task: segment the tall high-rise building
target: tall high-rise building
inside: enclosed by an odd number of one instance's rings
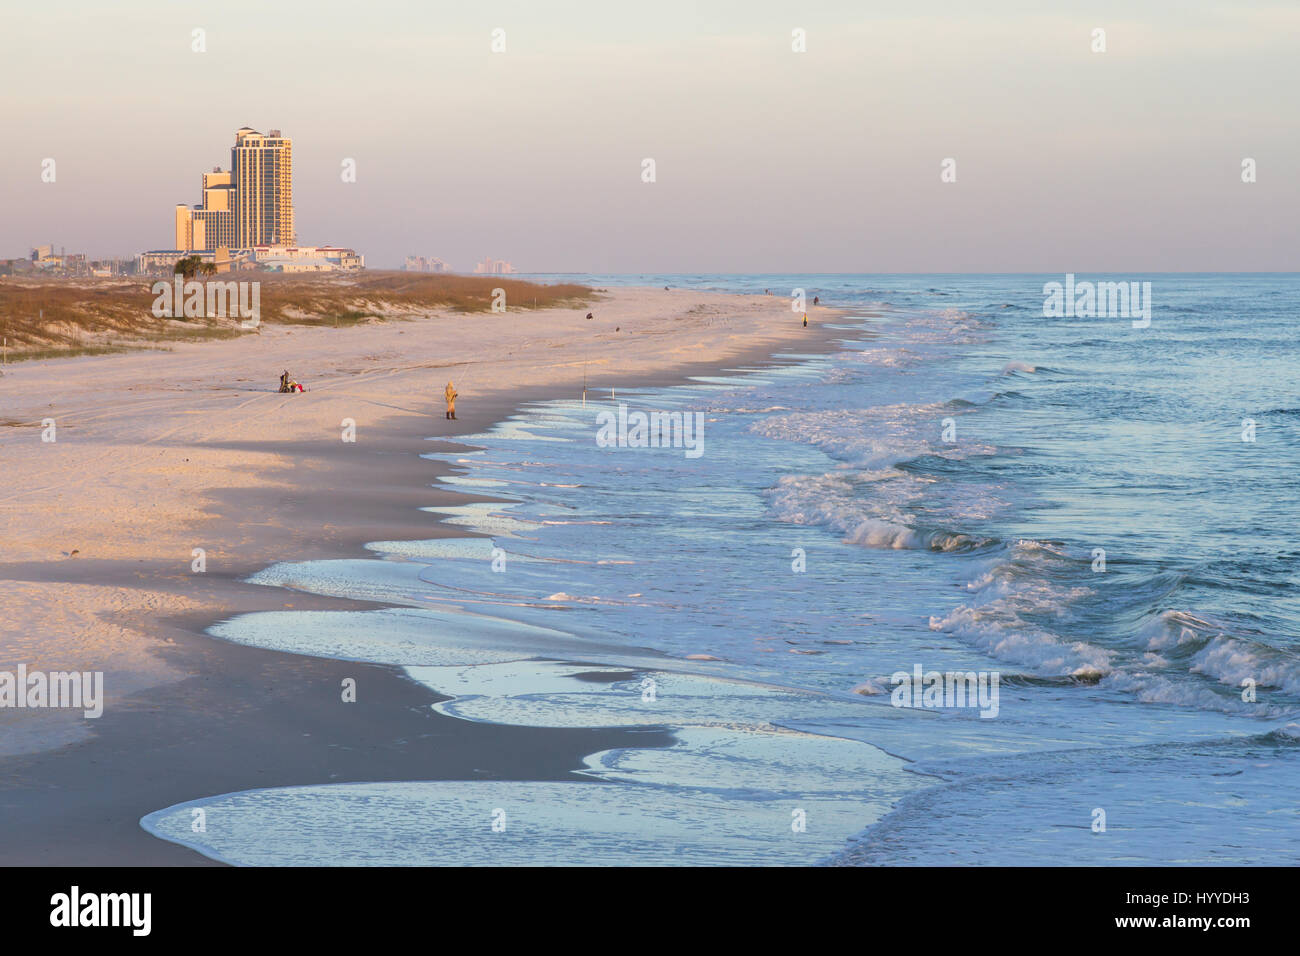
[[[273,129],[266,136],[245,126],[237,131],[232,149],[231,173],[234,189],[234,246],[240,248],[268,245],[294,245],[296,241],[292,192],[292,141]]]
[[[296,242],[292,193],[292,141],[273,129],[267,136],[247,127],[237,130],[230,171],[216,167],[202,176],[202,203],[194,208],[178,203],[175,212],[175,249],[182,251],[209,251],[224,248],[248,249],[259,246],[295,246]]]

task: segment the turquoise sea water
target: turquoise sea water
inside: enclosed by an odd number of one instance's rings
[[[478,451],[430,454],[457,466],[447,483],[490,499],[445,514],[471,538],[372,544],[375,560],[275,564],[256,578],[262,583],[393,602],[401,611],[249,614],[214,627],[217,637],[278,649],[395,664],[450,699],[437,709],[463,719],[552,726],[670,726],[678,745],[589,755],[583,778],[570,784],[354,784],[194,797],[227,824],[193,834],[188,804],[146,817],[150,831],[236,862],[387,862],[983,864],[1284,863],[1300,859],[1300,613],[1296,494],[1300,471],[1296,276],[1082,276],[1078,280],[1151,282],[1150,325],[1126,316],[1045,317],[1043,286],[1064,276],[580,276],[579,281],[815,295],[844,310],[841,348],[774,369],[737,372],[683,386],[540,402],[468,441]],[[601,447],[599,416],[622,404],[631,412],[676,411],[704,421],[702,455],[679,448]],[[997,714],[971,707],[893,707],[895,671],[997,675]],[[402,826],[415,806],[446,824],[439,841],[416,841]]]

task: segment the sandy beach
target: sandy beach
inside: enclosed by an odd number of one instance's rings
[[[1296,154],[1300,5],[1283,3],[882,5],[554,4],[194,4],[76,0],[6,9],[0,195],[0,865],[28,871],[0,901],[0,925],[42,938],[338,942],[429,907],[428,876],[483,884],[490,907],[521,878],[569,901],[632,870],[673,869],[675,883],[786,879],[821,869],[833,892],[796,898],[837,915],[835,889],[975,932],[1005,925],[1036,936],[1181,929],[1229,940],[1276,923],[1300,847],[1300,555],[1293,518],[1300,449]],[[320,918],[323,895],[347,900],[350,920]]]
[[[525,402],[628,388],[768,362],[775,352],[820,352],[836,335],[822,324],[838,314],[824,307],[810,309],[807,329],[784,297],[623,288],[600,293],[589,308],[425,317],[338,329],[265,325],[259,334],[151,351],[9,365],[0,381],[0,449],[7,481],[0,495],[4,548],[0,564],[0,667],[105,672],[104,717],[87,721],[77,711],[0,711],[0,860],[6,863],[89,864],[191,864],[209,862],[194,852],[150,837],[137,824],[143,813],[197,796],[256,787],[362,780],[469,779],[564,779],[585,754],[612,746],[626,731],[513,728],[469,723],[430,713],[431,694],[388,668],[295,656],[231,645],[202,634],[212,622],[248,610],[349,608],[352,602],[242,584],[243,578],[274,561],[359,555],[365,542],[449,534],[423,507],[458,497],[429,487],[441,466],[418,456],[441,446],[428,439],[478,432]],[[341,716],[336,702],[342,675],[365,686],[364,705]],[[449,379],[459,391],[458,422],[444,420],[441,392]],[[285,368],[308,387],[305,394],[277,394],[276,379]],[[203,572],[194,571],[195,549],[202,549]],[[53,419],[55,441],[41,441]]]

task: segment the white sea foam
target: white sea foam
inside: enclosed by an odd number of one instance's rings
[[[504,510],[508,506],[496,503],[472,503],[463,505],[432,507],[425,507],[420,510],[444,516],[444,521],[448,524],[468,527],[482,534],[503,537],[527,537],[542,526],[537,523],[520,519]]]
[[[207,632],[232,643],[309,656],[387,664],[458,665],[509,661],[560,641],[572,651],[575,640],[560,632],[480,615],[411,608],[395,608],[358,611],[273,611],[244,614],[213,624]]]
[[[1127,669],[1117,669],[1102,679],[1099,685],[1102,689],[1121,691],[1144,703],[1172,705],[1204,711],[1266,719],[1284,717],[1295,713],[1295,708],[1284,703],[1278,704],[1269,702],[1263,693],[1255,702],[1245,702],[1238,693],[1218,691],[1202,682],[1188,680],[1178,671],[1158,673],[1135,666]]]
[[[902,762],[875,747],[854,740],[782,730],[764,732],[712,727],[690,727],[675,731],[675,744],[666,748],[624,748],[596,753],[585,759],[586,773],[599,779],[742,793],[761,793],[805,798],[841,795],[867,810],[870,817],[882,815],[889,805],[872,800],[883,788],[893,799],[903,787],[890,777],[902,770]]]
[[[317,594],[342,596],[383,603],[416,605],[420,603],[419,595],[430,587],[420,578],[426,567],[423,563],[354,559],[297,562],[281,562],[257,572],[248,578],[249,583],[272,587],[282,587]]]
[[[1210,677],[1221,683],[1236,688],[1244,687],[1248,681],[1261,688],[1278,688],[1292,695],[1300,695],[1300,661],[1290,655],[1282,655],[1274,649],[1244,640],[1215,636],[1193,657],[1190,671]]]
[[[955,524],[997,512],[1007,506],[995,486],[974,484],[937,485],[933,479],[890,468],[863,471],[844,469],[818,475],[783,476],[767,494],[769,506],[776,519],[790,524],[824,526],[841,535],[845,542],[871,548],[900,549],[960,550],[983,544],[983,540],[957,531],[918,527],[921,519],[936,524]]]
[[[694,672],[709,664],[692,662],[690,671],[672,670],[626,656],[621,667],[533,660],[465,667],[408,667],[409,676],[450,699],[433,706],[446,715],[487,723],[553,727],[672,726],[720,726],[768,731],[780,727],[783,721],[815,716],[843,715],[853,704],[836,697]],[[578,675],[599,675],[600,680],[583,679]]]
[[[972,408],[941,403],[901,404],[859,409],[833,409],[794,412],[771,416],[752,423],[749,431],[764,437],[813,445],[832,457],[861,468],[882,468],[928,454],[953,460],[996,453],[994,446],[971,441],[943,442],[943,419],[969,414]]]
[[[916,549],[948,552],[966,549],[978,545],[980,541],[963,534],[938,531],[920,531],[913,528],[875,519],[869,519],[863,521],[845,536],[844,540],[848,543],[867,547],[898,550],[905,549]]]
[[[982,544],[980,540],[942,526],[984,519],[1006,507],[997,487],[986,484],[939,482],[934,478],[894,467],[924,454],[954,460],[995,453],[996,448],[979,442],[943,442],[943,420],[968,413],[971,409],[942,403],[895,405],[853,410],[828,410],[777,415],[752,424],[750,430],[766,437],[809,444],[853,467],[820,475],[784,475],[768,493],[769,504],[776,519],[795,524],[823,525],[842,535],[846,542],[869,548],[959,550]]]
[[[524,484],[521,482],[510,482],[503,480],[484,477],[474,477],[459,475],[440,475],[437,480],[441,483],[458,488],[497,487],[503,487],[511,485]]]
[[[1083,679],[1094,679],[1111,671],[1113,654],[1110,650],[1082,641],[1068,641],[1042,628],[1009,620],[1001,611],[962,606],[944,615],[930,617],[931,630],[948,632],[967,639],[975,646],[1001,660],[1009,661],[1043,675],[1077,677]]]
[[[670,788],[633,783],[480,781],[361,783],[246,791],[180,804],[146,816],[140,823],[148,832],[225,862],[253,866],[554,866],[807,865],[838,851],[846,840],[878,819],[895,793],[917,784],[902,771],[888,776],[896,791],[887,790],[880,772],[865,776],[851,792],[825,795],[796,792],[731,794],[722,789]],[[209,822],[206,833],[192,832],[193,809],[202,807]],[[735,769],[736,761],[720,758],[718,763]]]
[[[1088,588],[1054,583],[1048,578],[1044,561],[1060,560],[1058,550],[1041,542],[1017,541],[999,556],[991,559],[964,585],[973,598],[944,615],[931,616],[930,628],[963,637],[994,657],[1024,666],[1042,675],[1094,678],[1112,671],[1113,651],[1085,641],[1070,641],[1026,619],[1025,615],[1062,617],[1070,606],[1094,593]]]
[[[885,678],[869,678],[851,688],[851,692],[864,696],[878,696],[890,694],[891,690],[889,685]]]
[[[962,309],[951,309],[909,315],[905,322],[906,334],[909,341],[914,344],[938,343],[960,345],[977,343],[986,340],[988,324]]]
[[[1212,633],[1215,626],[1209,622],[1183,611],[1172,610],[1163,612],[1159,615],[1143,623],[1138,629],[1136,636],[1150,649],[1154,651],[1164,650],[1182,645],[1197,644],[1204,640],[1207,633]]]
[[[472,536],[402,541],[377,541],[366,544],[366,549],[386,555],[407,558],[429,563],[444,559],[462,559],[490,561],[496,544],[491,538]],[[511,554],[512,558],[525,559],[522,555]]]
[[[1262,704],[1262,689],[1277,688],[1291,695],[1300,695],[1300,660],[1293,654],[1266,643],[1263,635],[1253,636],[1232,633],[1226,624],[1187,611],[1174,609],[1165,611],[1144,623],[1138,631],[1138,637],[1150,650],[1181,654],[1180,659],[1192,652],[1184,665],[1189,673],[1201,675],[1239,691],[1249,682],[1260,689]]]
[[[915,367],[922,361],[922,357],[914,351],[904,347],[891,347],[889,348],[870,348],[840,353],[834,357],[838,361],[894,369]]]

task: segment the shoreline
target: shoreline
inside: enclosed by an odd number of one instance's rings
[[[121,607],[104,615],[114,626],[147,634],[154,644],[146,650],[172,678],[116,699],[89,738],[50,750],[0,758],[0,809],[6,824],[0,861],[20,864],[219,865],[200,853],[149,835],[138,823],[149,812],[209,795],[274,786],[385,780],[574,780],[586,754],[622,746],[661,746],[672,740],[669,732],[511,727],[479,724],[433,713],[438,696],[407,679],[400,668],[294,655],[239,646],[203,633],[214,622],[251,610],[377,608],[386,605],[316,596],[244,583],[245,577],[279,560],[373,556],[363,545],[375,540],[464,535],[419,507],[494,499],[430,486],[452,466],[419,457],[424,452],[463,445],[457,439],[486,429],[526,404],[581,392],[583,376],[568,362],[574,374],[549,377],[546,383],[461,395],[461,418],[439,435],[438,417],[402,406],[362,426],[355,449],[336,441],[275,442],[275,454],[292,460],[289,485],[248,483],[209,490],[201,536],[221,558],[200,578],[182,564],[129,558],[0,564],[0,577],[45,586],[114,586],[187,599],[193,607]],[[824,307],[810,313],[810,327],[744,340],[719,355],[627,374],[618,388],[665,386],[734,368],[783,366],[779,352],[813,354],[833,349],[841,333],[826,326],[843,314]],[[268,450],[263,440],[222,441],[221,448],[246,458]],[[349,675],[358,681],[358,705],[340,710],[338,683]],[[436,396],[423,392],[420,403],[435,411]],[[764,298],[716,294],[714,300]],[[51,831],[63,835],[57,846],[48,842]],[[51,563],[62,573],[51,580]]]

